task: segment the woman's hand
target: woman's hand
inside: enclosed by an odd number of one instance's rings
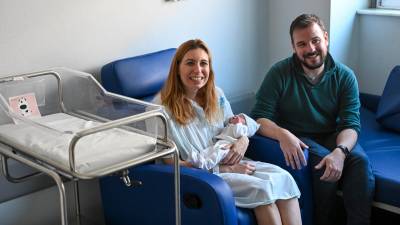
[[[181,160],[179,160],[179,165],[187,167],[193,167],[193,166],[190,162]],[[168,164],[174,164],[174,160],[171,156],[170,158],[164,158],[162,159],[163,163]]]
[[[247,162],[243,162],[245,163],[240,163],[232,165],[219,165],[219,169],[220,173],[238,173],[252,175],[256,170],[255,165],[251,164]]]
[[[231,147],[229,152],[221,162],[221,164],[232,165],[238,164],[243,158],[249,144],[249,140],[247,136],[243,136],[237,140]]]

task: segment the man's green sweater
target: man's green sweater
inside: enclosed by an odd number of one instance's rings
[[[334,61],[328,53],[325,63],[324,73],[321,78],[320,82],[314,85],[307,79],[300,63],[295,55],[279,62],[274,65],[267,74],[257,94],[256,103],[252,111],[252,117],[256,119],[261,118],[266,118],[271,120],[281,127],[287,129],[299,137],[320,137],[338,132],[344,129],[350,128],[360,133],[360,125],[359,110],[360,106],[358,86],[355,76],[351,69],[340,63]]]

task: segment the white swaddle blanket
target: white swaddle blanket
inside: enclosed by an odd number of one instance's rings
[[[229,146],[237,141],[239,137],[246,136],[251,137],[256,133],[260,126],[256,121],[244,114],[240,114],[243,115],[246,121],[246,124],[239,123],[235,124],[228,124],[223,128],[221,133],[217,135],[213,138],[214,144],[212,147],[209,147],[200,152],[190,152],[188,155],[190,160],[195,167],[206,169],[208,170],[213,168],[218,163],[225,158],[225,157],[229,152]]]
[[[52,132],[46,129],[26,124],[9,124],[0,126],[0,135],[2,140],[9,144],[16,143],[14,147],[23,146],[22,150],[43,160],[56,163],[60,167],[69,170],[69,144],[75,132],[92,127],[101,123],[85,120],[63,113],[58,113],[45,116],[34,120],[36,122],[62,132]],[[113,127],[112,129],[106,130],[83,137],[78,141],[75,147],[75,160],[76,170],[81,173],[89,173],[96,170],[139,157],[154,150],[156,143],[156,139],[148,136]]]

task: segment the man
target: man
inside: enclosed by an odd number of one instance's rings
[[[290,26],[290,34],[294,55],[275,64],[267,74],[257,94],[257,101],[251,115],[262,125],[257,133],[277,140],[283,153],[287,165],[294,169],[298,169],[307,164],[302,150],[308,148],[310,152],[309,162],[312,166],[314,203],[314,222],[321,225],[334,224],[336,209],[336,194],[339,187],[342,191],[344,203],[347,216],[347,224],[369,224],[372,198],[374,190],[374,179],[368,159],[361,146],[356,143],[360,129],[358,85],[354,74],[351,69],[333,59],[328,52],[328,34],[322,21],[316,15],[304,14],[297,17]]]

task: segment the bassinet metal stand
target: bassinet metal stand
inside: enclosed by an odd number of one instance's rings
[[[2,170],[5,176],[10,182],[17,183],[25,181],[28,177],[18,178],[12,177],[9,173],[7,166],[7,159],[11,158],[22,163],[31,167],[51,177],[55,182],[57,186],[59,194],[61,214],[61,225],[72,225],[68,220],[68,205],[64,182],[61,177],[60,174],[51,169],[49,169],[45,166],[34,162],[1,146],[0,147],[0,153],[3,165]],[[180,182],[179,155],[175,147],[175,151],[169,154],[174,154],[174,165],[175,201],[175,215],[176,219],[175,224],[180,225],[181,224],[180,215]],[[80,222],[79,201],[75,201],[76,217],[77,225],[81,224]],[[77,187],[78,186],[74,185],[74,192],[77,193]],[[152,157],[145,161],[152,160],[159,157]],[[74,183],[79,181],[76,179],[72,178]],[[36,176],[37,174],[32,175]],[[66,176],[70,178],[70,176]]]

